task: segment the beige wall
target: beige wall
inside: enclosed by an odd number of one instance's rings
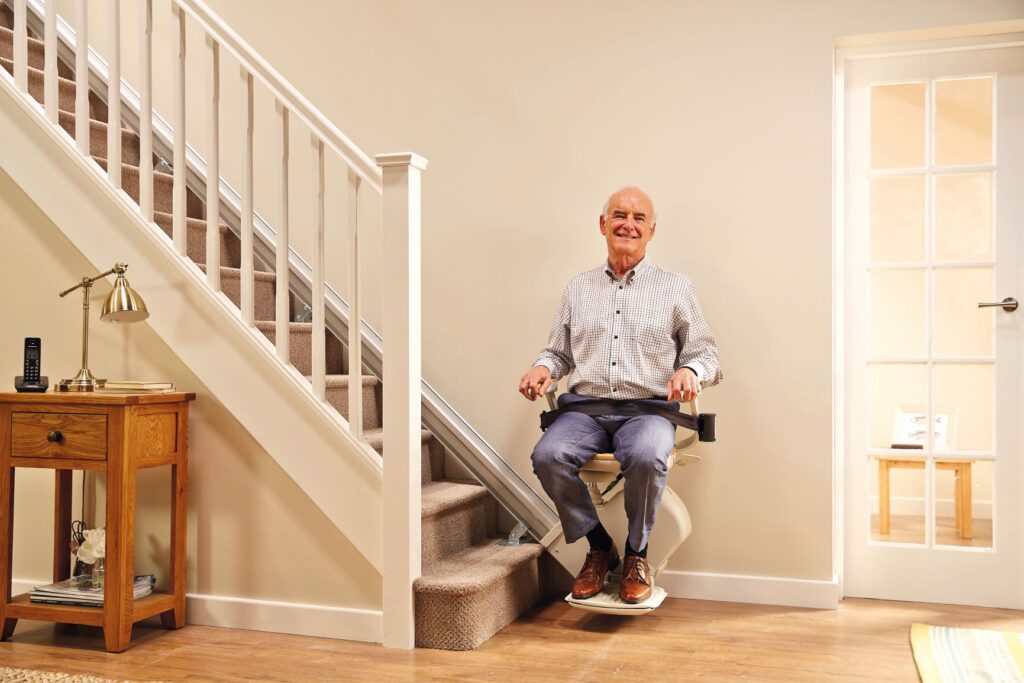
[[[821,579],[832,576],[831,329],[831,128],[833,40],[835,36],[1020,18],[1024,12],[1021,0],[861,2],[611,2],[345,1],[294,3],[246,0],[207,0],[211,6],[368,153],[414,150],[431,160],[424,182],[424,371],[427,379],[535,486],[528,456],[537,438],[539,404],[528,404],[514,391],[519,378],[543,344],[558,297],[570,276],[599,264],[604,254],[596,218],[606,194],[627,183],[647,188],[659,209],[659,231],[650,248],[653,260],[692,277],[719,342],[727,382],[704,395],[703,408],[720,413],[719,443],[699,449],[706,462],[673,475],[672,484],[689,504],[696,530],[669,568]],[[290,556],[319,552],[332,576],[370,575],[330,530],[322,529]],[[141,325],[131,359],[184,384],[198,384]],[[54,237],[39,240],[28,220],[17,230],[61,281],[74,282],[81,268],[67,266],[73,249]],[[252,534],[245,511],[203,508],[194,527]],[[291,486],[275,471],[246,474],[242,496],[259,496],[265,486],[282,498]],[[236,556],[213,541],[208,571],[224,578],[217,589],[228,593]],[[220,412],[195,437],[196,450],[241,430]],[[252,443],[253,453],[218,453],[196,461],[232,461],[238,471],[272,467]],[[274,217],[272,167],[263,162],[256,208]],[[237,112],[225,111],[222,139],[227,159],[237,159]],[[297,173],[309,173],[301,130],[293,130]],[[225,103],[237,97],[237,73],[225,57]],[[166,65],[154,100],[166,115],[170,87]],[[190,94],[190,130],[201,131],[204,105]],[[256,126],[269,126],[269,99],[257,92],[264,105]],[[47,372],[62,373],[49,340]],[[57,325],[48,313],[28,316],[37,325]],[[125,45],[126,72],[132,74],[133,39]],[[218,486],[198,469],[196,489]],[[296,195],[293,219],[301,226],[303,195]],[[201,39],[192,36],[190,60],[200,58]],[[371,230],[367,252],[374,256],[378,236]],[[76,341],[61,352],[72,366]],[[340,246],[329,257],[339,275]],[[371,320],[378,291],[370,282]],[[238,164],[228,160],[224,171],[230,179]],[[166,3],[157,1],[158,17],[167,17]],[[20,331],[1,343],[17,347]],[[201,71],[190,79],[201,94]],[[125,25],[135,27],[127,2]]]
[[[144,324],[116,326],[98,322],[98,308],[110,286],[105,281],[94,288],[90,344],[90,368],[100,377],[171,380],[179,387],[198,393],[191,412],[188,591],[194,593],[379,609],[382,594],[379,576],[168,347]],[[56,293],[96,270],[4,173],[0,172],[0,222],[3,238],[0,265],[5,296],[0,297],[0,316],[5,334],[0,335],[0,378],[20,374],[24,336],[43,338],[42,369],[52,383],[75,374],[81,362],[81,296],[77,293],[60,300]],[[51,567],[50,541],[53,521],[53,477],[50,471],[18,470],[15,493],[14,578],[28,580],[46,579]],[[140,474],[137,508],[136,572],[153,572],[166,581],[170,490],[168,467]],[[103,524],[102,479],[93,474],[88,485],[86,513],[91,526]],[[79,518],[81,509],[76,501],[74,517]]]

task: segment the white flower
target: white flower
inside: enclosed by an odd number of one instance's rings
[[[87,564],[93,564],[97,559],[101,559],[105,557],[105,529],[84,530],[85,540],[77,551],[77,558],[81,561]]]

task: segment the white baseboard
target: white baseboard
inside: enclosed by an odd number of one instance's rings
[[[656,584],[664,588],[670,597],[826,609],[836,609],[840,599],[838,577],[834,575],[831,581],[758,576],[665,570],[656,579]]]
[[[186,620],[188,624],[242,629],[378,643],[382,641],[382,611],[209,595],[188,594],[186,600]],[[49,583],[49,579],[29,580],[14,579],[12,583],[12,594],[23,593],[38,585]]]

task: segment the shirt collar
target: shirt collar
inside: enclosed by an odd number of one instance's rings
[[[639,263],[630,270],[626,272],[624,279],[628,282],[632,280],[637,275],[643,272],[650,264],[649,257],[645,254]],[[615,272],[611,267],[607,259],[603,265],[604,271],[614,280],[615,278]]]

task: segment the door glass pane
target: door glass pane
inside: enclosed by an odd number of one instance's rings
[[[955,269],[936,269],[935,276],[934,354],[938,356],[988,356],[992,354],[993,336],[993,308],[978,308],[978,303],[993,300],[993,268]]]
[[[992,243],[993,226],[992,213],[992,173],[960,173],[935,176],[935,256],[938,261],[960,261],[993,258]]]
[[[870,525],[872,540],[884,542],[911,543],[923,544],[925,540],[925,461],[884,456],[869,459],[871,515]]]
[[[925,293],[926,271],[920,270],[876,270],[871,272],[869,277],[870,297],[870,352],[872,356],[907,356],[920,357],[925,354]]]
[[[942,438],[936,437],[935,451],[964,450],[990,451],[993,447],[993,365],[943,364],[934,366],[934,407],[937,433],[945,432]]]
[[[871,261],[876,262],[897,262],[922,261],[925,257],[925,176],[898,176],[871,179],[870,241],[871,245]]]
[[[885,169],[923,166],[925,162],[925,82],[871,86],[871,169]]]
[[[923,364],[881,364],[869,366],[869,384],[870,408],[869,443],[871,448],[923,448],[923,442],[914,437],[923,428],[912,421],[915,417],[924,415],[927,410],[927,366]]]
[[[938,459],[936,463],[935,488],[935,541],[936,545],[992,548],[993,533],[993,465],[992,461],[946,460]]]
[[[993,98],[993,79],[989,77],[937,81],[935,85],[935,163],[940,166],[948,165],[983,164],[992,162]]]

